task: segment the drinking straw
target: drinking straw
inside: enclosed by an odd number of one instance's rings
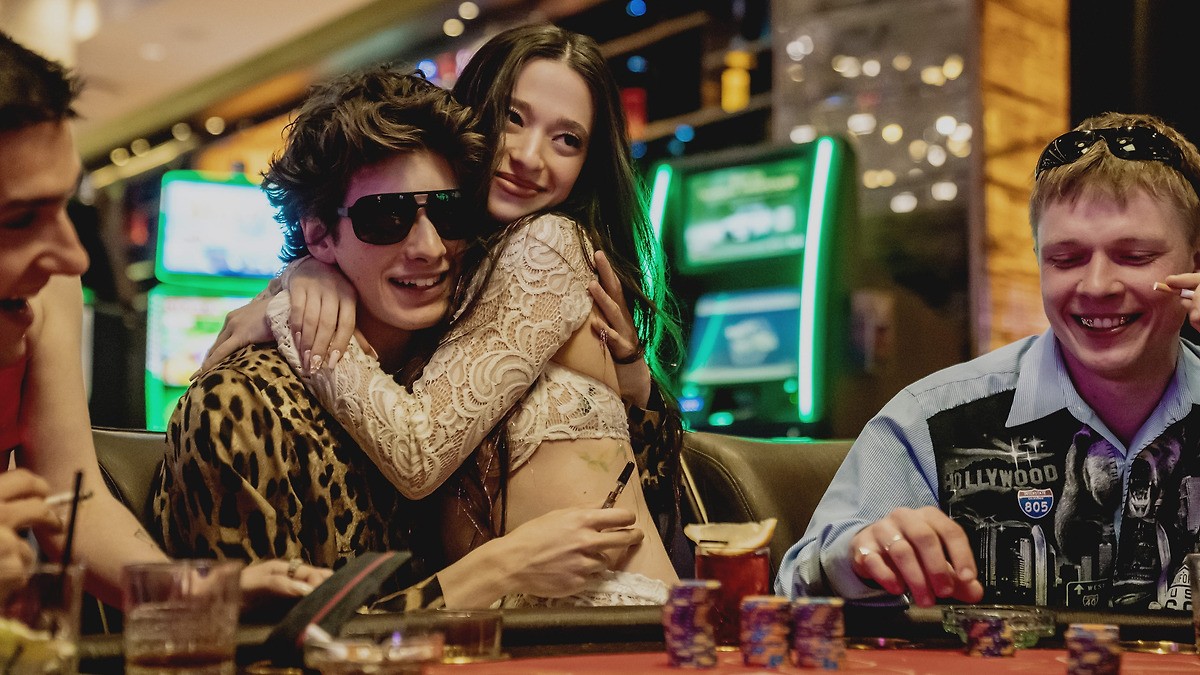
[[[67,569],[71,562],[77,512],[81,498],[82,470],[75,472],[73,495],[67,526],[67,531],[61,561],[61,576],[62,584],[65,588]]]

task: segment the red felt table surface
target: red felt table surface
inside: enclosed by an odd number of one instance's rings
[[[602,673],[629,675],[640,673],[670,672],[741,673],[812,673],[820,671],[787,666],[774,670],[743,666],[739,652],[720,652],[718,667],[697,671],[669,667],[664,652],[642,652],[638,653],[615,653],[515,659],[467,664],[433,666],[427,672],[436,675],[465,675],[566,675]],[[1065,650],[1049,649],[1020,650],[1014,657],[972,657],[959,650],[927,649],[900,649],[896,650],[849,650],[844,673],[892,673],[912,675],[964,675],[971,673],[1065,673],[1067,656]],[[1184,673],[1200,673],[1200,657],[1195,654],[1158,654],[1129,652],[1122,655],[1121,675]]]

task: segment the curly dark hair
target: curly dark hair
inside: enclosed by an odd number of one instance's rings
[[[456,102],[449,92],[414,74],[406,74],[385,66],[343,76],[313,88],[289,125],[285,148],[273,159],[264,175],[263,189],[278,211],[276,218],[284,228],[285,242],[281,258],[286,262],[306,255],[308,250],[301,224],[305,219],[323,224],[328,235],[337,238],[337,209],[341,207],[352,176],[363,167],[382,161],[395,153],[426,150],[444,157],[453,166],[461,188],[471,193],[476,190],[487,149],[484,137],[476,132],[472,110]]]
[[[0,32],[0,131],[11,131],[43,122],[67,120],[78,116],[72,106],[81,88],[81,82],[73,73],[59,64],[43,57],[19,44],[5,33]]]

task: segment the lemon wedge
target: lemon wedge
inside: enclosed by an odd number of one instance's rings
[[[738,549],[756,549],[769,545],[778,520],[774,517],[755,522],[733,523],[700,523],[685,525],[684,532],[689,539],[698,544],[715,545]]]

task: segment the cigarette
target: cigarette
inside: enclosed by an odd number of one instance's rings
[[[1188,299],[1193,297],[1196,292],[1192,289],[1175,289],[1163,282],[1155,282],[1152,289],[1155,290],[1170,293],[1177,293],[1182,298]]]
[[[628,461],[617,480],[616,486],[608,495],[601,508],[611,508],[614,504],[626,485],[631,476],[635,466],[634,462]]]
[[[45,497],[45,505],[48,507],[55,507],[70,503],[74,497],[74,491],[65,491]],[[93,493],[91,490],[80,492],[79,501],[83,501],[91,497]]]

